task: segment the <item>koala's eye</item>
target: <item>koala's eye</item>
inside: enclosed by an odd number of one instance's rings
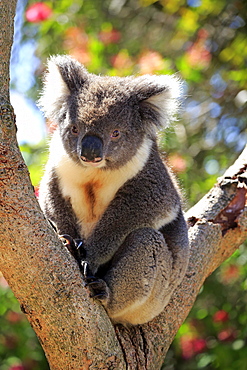
[[[118,130],[114,130],[111,134],[111,138],[115,139],[116,138],[120,137],[120,131]]]
[[[71,132],[75,135],[77,135],[79,132],[78,128],[76,127],[78,126],[73,125],[71,128]]]

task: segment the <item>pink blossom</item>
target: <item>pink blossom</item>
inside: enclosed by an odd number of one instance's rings
[[[21,365],[13,365],[7,370],[25,370],[25,368]]]
[[[37,186],[34,187],[35,196],[38,198],[39,198],[39,187]]]
[[[235,330],[232,328],[228,328],[223,330],[218,333],[218,338],[220,341],[227,342],[233,341],[237,336],[236,330]]]
[[[26,11],[26,18],[28,22],[36,23],[41,22],[49,18],[52,13],[52,9],[45,3],[41,2],[37,2],[28,7]]]
[[[102,42],[104,45],[113,44],[111,43],[116,43],[120,40],[121,36],[121,34],[118,30],[114,29],[109,29],[111,30],[104,30],[99,33],[99,38]]]
[[[224,310],[220,310],[216,312],[213,317],[213,321],[216,322],[225,322],[229,320],[229,316],[228,312],[227,312]]]
[[[185,359],[189,359],[193,357],[197,354],[203,352],[207,347],[206,340],[202,338],[196,337],[194,335],[186,334],[180,338],[180,344],[182,352],[182,357]]]

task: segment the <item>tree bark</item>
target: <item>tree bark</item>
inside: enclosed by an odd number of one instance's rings
[[[13,22],[16,0],[1,0],[0,62],[0,216],[1,233],[0,238],[0,269],[11,287],[23,310],[34,329],[43,347],[52,370],[73,369],[77,370],[96,369],[159,369],[165,357],[167,351],[178,329],[187,316],[206,277],[237,249],[247,236],[246,186],[247,180],[247,147],[235,165],[231,167],[208,194],[194,207],[187,213],[191,246],[190,263],[185,277],[174,293],[170,302],[162,314],[148,324],[127,328],[121,325],[113,326],[102,306],[90,299],[81,277],[79,269],[72,257],[63,246],[52,229],[44,218],[34,194],[27,169],[19,151],[15,134],[15,117],[9,101],[9,74],[8,70],[10,51],[13,35]]]

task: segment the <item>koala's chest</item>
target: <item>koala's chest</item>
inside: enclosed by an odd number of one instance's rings
[[[71,204],[80,224],[82,230],[82,234],[86,237],[90,234],[108,206],[110,202],[114,197],[117,190],[114,185],[113,187],[108,181],[106,183],[100,179],[88,180],[83,181],[79,184],[74,186],[67,194],[70,198]]]
[[[57,170],[59,176],[60,188],[64,197],[69,198],[73,209],[77,217],[81,230],[82,235],[87,238],[93,230],[112,200],[115,197],[116,193],[126,180],[125,176],[117,172],[94,170],[86,169],[85,171],[77,172],[73,171],[73,167],[67,168],[66,173],[60,166]]]

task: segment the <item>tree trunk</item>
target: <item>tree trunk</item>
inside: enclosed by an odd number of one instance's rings
[[[16,0],[1,0],[0,61],[0,188],[0,224],[1,228],[0,243],[0,269],[11,287],[23,310],[34,329],[43,347],[52,370],[57,369],[61,370],[68,369],[82,370],[91,369],[159,369],[165,357],[167,351],[178,329],[187,316],[206,277],[214,271],[247,237],[246,187],[247,147],[234,167],[230,168],[209,193],[194,207],[187,213],[191,246],[190,262],[185,278],[173,295],[171,301],[162,314],[148,324],[127,328],[121,325],[113,326],[102,306],[89,298],[88,293],[83,284],[79,269],[72,257],[63,246],[41,212],[30,182],[28,171],[19,151],[15,134],[15,117],[9,101],[9,59],[13,33],[13,22]]]

